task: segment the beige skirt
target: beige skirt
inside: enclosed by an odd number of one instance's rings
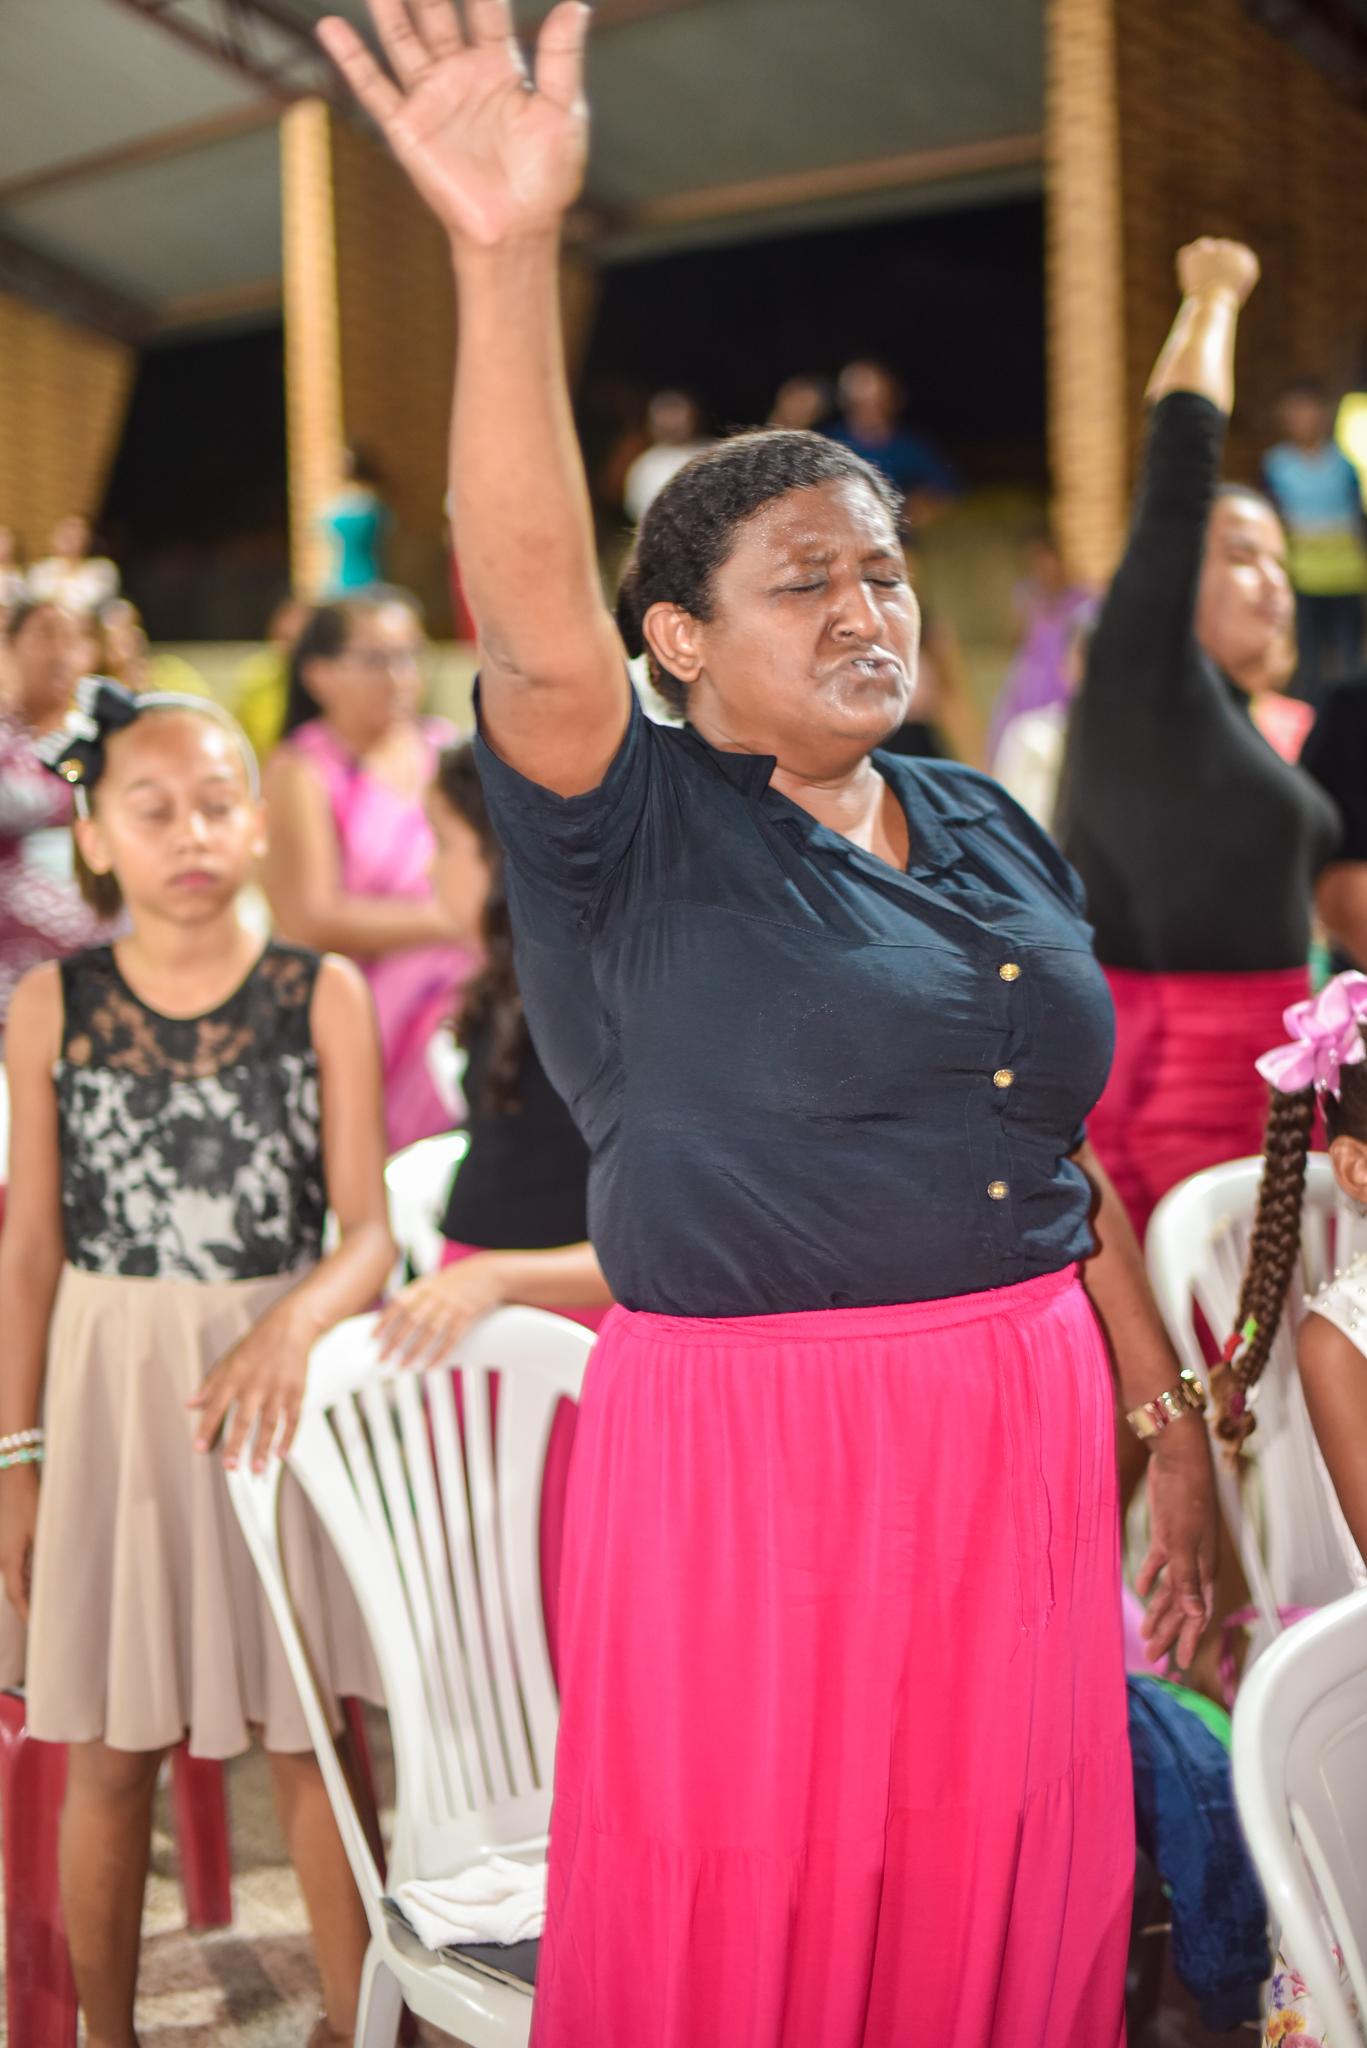
[[[29,1726],[35,1737],[68,1743],[98,1739],[119,1750],[150,1752],[188,1739],[193,1753],[214,1759],[239,1754],[259,1728],[269,1749],[294,1753],[312,1747],[284,1651],[229,1500],[220,1456],[195,1452],[188,1398],[207,1373],[299,1276],[213,1285],[104,1276],[67,1266],[61,1283],[50,1338],[45,1420],[47,1436],[36,1537],[25,1677]],[[285,1478],[280,1518],[289,1582],[318,1683],[338,1727],[337,1696],[384,1701],[359,1611],[337,1560],[295,1481]]]

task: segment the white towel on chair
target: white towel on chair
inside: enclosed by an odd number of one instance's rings
[[[495,1944],[505,1946],[540,1936],[546,1911],[547,1863],[527,1863],[496,1855],[472,1865],[452,1878],[434,1881],[411,1881],[398,1886],[393,1895],[417,1937],[432,1951],[465,1944]]]

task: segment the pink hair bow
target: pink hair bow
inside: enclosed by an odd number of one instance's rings
[[[1256,1061],[1257,1071],[1278,1093],[1295,1094],[1312,1087],[1340,1096],[1342,1067],[1359,1064],[1367,1054],[1361,1027],[1367,1016],[1367,974],[1350,970],[1331,979],[1316,997],[1287,1008],[1283,1021],[1293,1041],[1270,1051]]]

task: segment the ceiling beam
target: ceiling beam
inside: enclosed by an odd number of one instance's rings
[[[159,302],[153,309],[149,338],[162,338],[200,328],[258,320],[264,315],[279,315],[283,301],[283,282],[278,273],[240,283],[181,295]]]
[[[1043,161],[1043,137],[1038,131],[935,149],[914,151],[673,193],[608,213],[604,224],[614,234],[687,226],[749,214],[766,214],[830,201],[870,195],[1000,171],[1038,165]]]
[[[302,97],[336,98],[340,90],[338,76],[315,38],[313,19],[276,0],[107,0],[228,71],[282,109]]]
[[[57,162],[0,182],[0,206],[42,196],[50,192],[149,165],[233,139],[276,123],[279,109],[267,102],[254,100],[238,108],[164,129],[97,151]]]
[[[152,325],[153,315],[149,306],[109,287],[75,267],[40,250],[4,229],[0,229],[0,292],[8,292],[58,317],[132,344],[140,343]]]

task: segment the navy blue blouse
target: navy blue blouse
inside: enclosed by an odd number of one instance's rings
[[[616,1299],[635,1309],[712,1318],[917,1301],[1000,1287],[1058,1270],[1092,1251],[1089,1182],[1069,1157],[1109,1072],[1114,1022],[1074,875],[1046,837],[996,783],[956,764],[873,756],[906,810],[912,848],[905,873],[855,846],[769,786],[774,759],[713,749],[695,732],[652,725],[635,705],[623,744],[599,789],[565,800],[526,780],[479,740],[479,773],[506,858],[518,969],[527,1015],[546,1069],[590,1146],[589,1231]]]

